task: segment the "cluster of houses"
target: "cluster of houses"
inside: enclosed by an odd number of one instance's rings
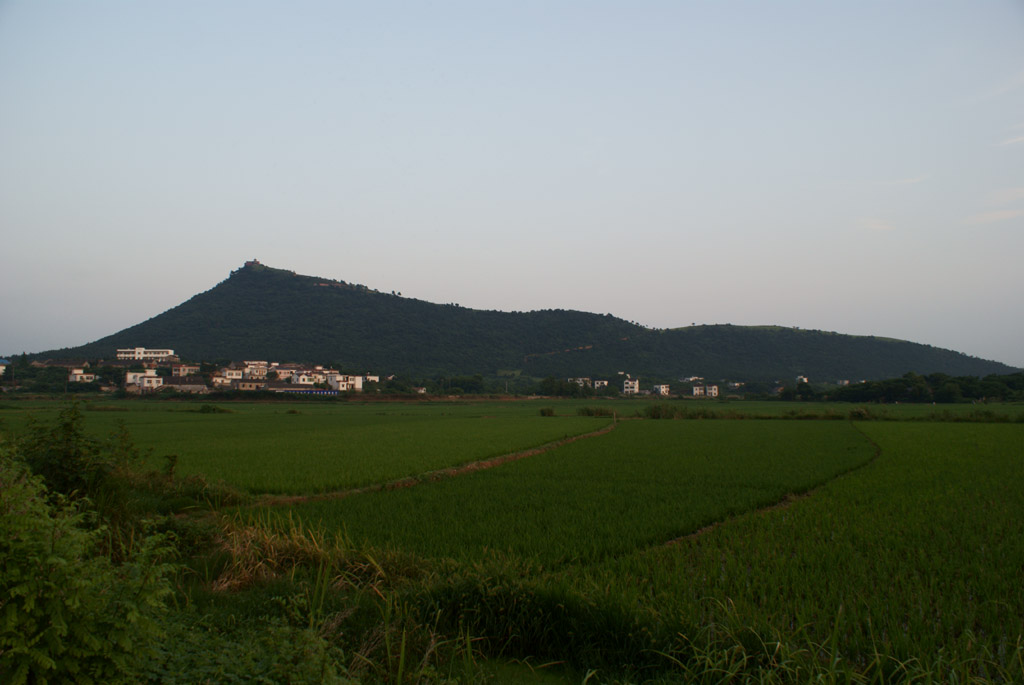
[[[625,377],[623,380],[622,395],[628,395],[649,394],[661,396],[671,396],[671,386],[667,384],[654,384],[651,390],[641,390],[640,379],[632,378],[630,374],[619,372]],[[692,384],[692,393],[694,397],[719,397],[719,385],[702,384],[703,379],[699,377],[689,377],[681,380]],[[609,380],[598,380],[584,377],[582,378],[571,378],[567,379],[569,383],[576,383],[580,386],[592,388],[596,390],[608,386]]]
[[[346,374],[326,367],[263,361],[234,362],[205,376],[201,375],[199,364],[182,362],[172,349],[136,348],[116,349],[116,361],[105,362],[103,366],[120,366],[125,368],[125,389],[131,393],[145,393],[168,389],[186,393],[203,394],[213,391],[266,391],[282,393],[331,394],[346,392],[362,392],[367,384],[380,382],[380,376]],[[54,365],[68,368],[68,383],[94,383],[99,376],[91,371],[88,362],[33,362],[33,365]],[[641,389],[640,381],[623,371],[622,395],[653,395],[666,397],[672,394],[670,384],[654,384],[650,390]],[[692,376],[679,379],[695,398],[718,398],[720,390],[718,385],[705,383],[702,377]],[[567,379],[569,383],[597,390],[609,387],[609,380],[580,377]],[[737,391],[744,383],[728,383],[729,391]],[[0,359],[0,376],[11,362]],[[797,383],[809,383],[807,376],[797,376]],[[158,368],[170,369],[170,375],[158,373]],[[417,387],[416,392],[426,394],[426,388]],[[850,381],[838,381],[839,386],[847,385]]]
[[[379,375],[349,375],[326,367],[262,361],[246,361],[230,364],[215,371],[208,379],[200,374],[200,365],[180,361],[172,349],[151,349],[138,347],[116,350],[117,366],[144,367],[140,370],[125,370],[125,390],[135,394],[170,389],[185,393],[204,394],[213,391],[269,391],[282,393],[331,394],[354,391],[361,392],[366,384],[379,382]],[[95,382],[98,375],[89,371],[88,362],[69,367],[68,382]],[[170,368],[170,376],[159,374],[158,367]]]
[[[221,368],[210,378],[214,388],[238,390],[268,390],[280,392],[292,392],[318,388],[335,392],[362,391],[366,383],[379,383],[379,375],[356,375],[346,374],[319,365],[311,367],[303,365],[261,361],[245,361]],[[172,377],[175,370],[172,365]]]

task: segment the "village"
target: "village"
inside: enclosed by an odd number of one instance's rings
[[[59,367],[67,369],[67,383],[99,383],[102,390],[111,392],[122,390],[128,394],[149,394],[169,391],[199,395],[215,392],[269,392],[285,394],[332,395],[343,393],[358,393],[377,388],[381,381],[381,375],[344,373],[324,366],[261,360],[248,360],[220,365],[211,369],[209,365],[182,361],[172,348],[117,348],[114,359],[91,363],[85,360],[57,360],[33,361],[32,365],[38,367]],[[594,392],[620,392],[625,396],[673,396],[671,385],[659,382],[648,388],[642,387],[641,380],[621,371],[621,389],[611,389],[609,380],[586,377],[568,378],[566,382]],[[705,384],[702,377],[692,376],[679,379],[685,386],[684,395],[696,398],[719,398],[719,384]],[[110,373],[102,374],[100,369],[123,369],[123,375],[116,385]],[[412,392],[423,395],[428,393],[427,387],[413,386]],[[0,377],[11,363],[0,359]],[[743,383],[729,383],[730,390],[737,390]],[[386,376],[385,381],[392,380],[395,376]]]
[[[632,377],[624,372],[619,372],[623,377],[621,394],[626,395],[651,395],[667,397],[672,395],[670,384],[654,384],[649,390],[641,388],[640,379]],[[716,399],[719,395],[719,385],[704,384],[701,377],[693,376],[679,380],[691,385],[692,396],[700,398],[707,397]],[[597,390],[608,387],[609,381],[605,380],[600,380],[583,377],[584,378],[569,378],[568,383],[575,383],[581,387],[590,388]],[[730,384],[735,388],[742,387],[742,383]]]
[[[207,377],[200,374],[201,366],[197,363],[182,362],[172,349],[157,349],[138,347],[116,350],[116,360],[104,362],[105,366],[125,366],[124,390],[130,394],[137,394],[167,390],[193,394],[206,394],[213,391],[231,391],[315,394],[336,394],[346,392],[362,392],[367,385],[380,383],[380,376],[370,374],[354,375],[317,365],[271,362],[260,360],[233,362],[219,368]],[[68,383],[88,383],[97,381],[97,374],[90,372],[88,362],[69,368]],[[158,372],[161,368],[169,370],[169,374]]]

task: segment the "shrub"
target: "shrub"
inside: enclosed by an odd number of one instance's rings
[[[0,603],[4,617],[0,625],[0,681],[7,683],[44,682],[53,679],[81,682],[115,682],[129,679],[135,665],[151,656],[161,632],[156,618],[164,611],[164,598],[172,592],[168,579],[174,568],[161,560],[169,549],[163,536],[146,536],[137,548],[134,562],[117,564],[97,553],[104,529],[89,529],[90,518],[79,505],[59,496],[49,498],[41,478],[31,475],[7,450],[0,455]]]
[[[61,411],[55,423],[50,425],[33,422],[26,437],[18,445],[19,455],[32,472],[40,477],[51,498],[59,496],[72,500],[88,499],[86,506],[94,511],[106,529],[105,537],[108,550],[128,555],[144,525],[137,496],[130,488],[130,474],[142,457],[123,424],[107,440],[99,440],[86,434],[83,427],[83,415],[76,401]]]
[[[605,407],[596,407],[589,406],[585,407],[581,407],[577,409],[577,414],[581,416],[600,417],[610,417],[614,416],[614,412],[611,408]]]
[[[849,409],[848,418],[851,420],[871,420],[875,418],[871,411],[866,407],[860,406]]]
[[[76,401],[61,411],[54,426],[30,422],[28,437],[20,445],[21,454],[32,472],[42,477],[46,487],[51,491],[65,496],[94,494],[96,490],[109,474],[114,464],[102,455],[100,442],[85,434],[82,424],[82,415],[79,405]]]
[[[671,419],[680,418],[681,412],[675,407],[668,404],[658,404],[656,405],[649,405],[644,409],[644,413],[647,418],[654,419]]]
[[[555,412],[553,408],[549,407],[544,407],[539,410],[540,415],[546,417],[551,417],[555,416]]]
[[[203,414],[228,414],[233,412],[229,409],[210,404],[204,404],[195,412]]]

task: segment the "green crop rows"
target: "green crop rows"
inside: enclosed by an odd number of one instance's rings
[[[1024,431],[1019,406],[959,407],[939,417],[926,408],[754,404],[675,402],[689,419],[657,420],[638,403],[538,403],[308,404],[224,403],[222,413],[195,403],[114,402],[85,411],[90,432],[106,435],[123,422],[158,469],[165,454],[177,454],[179,472],[223,480],[252,494],[285,493],[297,498],[242,497],[222,513],[237,547],[217,550],[193,570],[212,585],[221,571],[242,587],[237,604],[219,594],[213,604],[256,631],[273,601],[295,608],[310,602],[309,588],[284,601],[280,587],[254,588],[263,579],[300,581],[311,569],[289,567],[281,559],[319,559],[311,570],[327,596],[327,568],[337,569],[328,603],[338,611],[321,623],[354,632],[376,611],[395,640],[419,630],[423,650],[437,637],[506,664],[511,659],[563,662],[569,681],[625,682],[1024,682]],[[547,444],[549,449],[484,470],[433,477],[429,472]],[[4,404],[0,420],[15,440],[33,414],[45,417],[54,405]],[[411,477],[410,486],[339,492]],[[614,409],[615,417],[577,415],[592,406]],[[612,430],[555,446],[550,443],[608,428]]]
[[[845,422],[754,421],[625,421],[608,435],[567,445],[547,454],[453,479],[402,490],[369,493],[336,501],[317,501],[289,508],[288,513],[329,530],[345,530],[355,542],[398,547],[426,556],[449,556],[468,560],[490,549],[549,562],[593,559],[667,541],[733,515],[779,501],[788,493],[800,493],[840,473],[867,462],[874,453],[870,443]]]
[[[180,405],[144,405],[123,403],[102,406],[99,411],[87,411],[90,427],[97,436],[113,431],[119,421],[125,424],[140,447],[153,450],[150,460],[152,467],[160,468],[163,455],[176,454],[179,474],[201,474],[214,481],[220,480],[254,493],[315,493],[385,482],[539,446],[552,441],[597,430],[610,423],[610,418],[572,417],[541,418],[535,407],[452,405],[406,406],[287,405],[223,404],[223,413],[200,413],[193,407],[184,410]],[[16,417],[6,412],[10,424],[25,424],[29,410]],[[52,405],[34,413],[54,412]]]
[[[848,659],[863,666],[876,651],[889,656],[889,667],[912,660],[956,665],[987,656],[1006,664],[1024,634],[1024,451],[1024,428],[1012,425],[869,423],[860,425],[881,447],[880,459],[787,508],[746,515],[671,548],[658,548],[611,560],[573,575],[579,593],[610,593],[695,627],[716,624],[748,627],[764,636],[785,636],[821,645],[835,638]]]

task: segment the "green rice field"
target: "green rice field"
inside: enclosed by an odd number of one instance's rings
[[[176,454],[178,471],[183,475],[202,475],[213,481],[221,480],[253,493],[315,493],[381,483],[497,456],[600,429],[612,421],[606,417],[541,417],[534,406],[528,414],[522,406],[411,405],[267,404],[228,403],[219,407],[223,413],[199,413],[199,405],[126,402],[85,406],[88,427],[97,437],[111,433],[123,422],[139,447],[150,452],[149,463],[159,469],[165,455]],[[14,430],[23,430],[31,417],[42,420],[57,412],[52,404],[0,412],[0,416]]]
[[[114,401],[84,406],[86,430],[99,437],[125,424],[153,469],[174,453],[181,473],[228,483],[247,495],[219,512],[226,526],[249,532],[196,571],[209,586],[249,588],[184,600],[256,629],[276,605],[355,655],[345,668],[372,682],[649,682],[762,683],[1024,682],[1024,410],[1018,405],[899,406],[675,401],[656,411],[639,401],[549,401],[427,403],[227,403],[203,410],[202,403]],[[9,402],[0,406],[0,426],[9,437],[24,434],[33,418],[46,421],[61,408],[53,403]],[[460,676],[437,670],[437,645],[463,644]],[[539,447],[535,452],[482,469],[437,472]],[[296,597],[283,600],[283,582],[299,583]],[[317,592],[302,583],[311,572]]]
[[[546,454],[459,477],[396,491],[382,491],[336,500],[320,500],[288,507],[287,514],[329,531],[345,531],[356,543],[396,547],[429,557],[447,556],[468,560],[490,550],[551,562],[591,560],[663,543],[743,512],[773,504],[789,494],[802,493],[842,473],[867,463],[875,453],[869,441],[847,422],[725,421],[633,421],[622,421],[612,433],[566,445]]]
[[[817,645],[835,639],[846,659],[864,666],[878,651],[890,659],[890,668],[907,661],[961,663],[984,657],[1007,663],[1015,652],[1019,659],[1024,621],[1024,428],[1013,425],[913,424],[867,423],[860,428],[881,447],[880,458],[785,508],[747,514],[672,547],[660,547],[609,560],[571,575],[581,594],[608,593],[693,626],[721,624],[748,627],[765,636],[788,635]]]

